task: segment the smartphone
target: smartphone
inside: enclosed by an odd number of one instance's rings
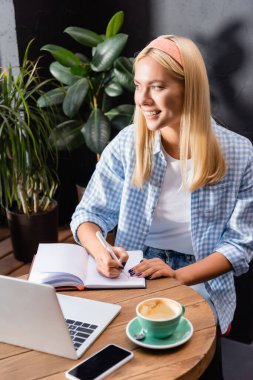
[[[86,359],[82,362],[77,365],[64,373],[67,379],[80,380],[97,380],[104,379],[108,375],[134,357],[133,353],[117,345],[113,344],[109,344],[102,349]]]

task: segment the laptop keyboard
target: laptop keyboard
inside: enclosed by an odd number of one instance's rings
[[[86,323],[69,319],[66,319],[66,321],[75,349],[77,350],[86,339],[95,331],[98,326],[93,324]]]

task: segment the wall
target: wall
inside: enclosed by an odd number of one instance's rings
[[[0,66],[6,67],[10,64],[15,67],[19,67],[19,60],[17,40],[16,31],[15,19],[14,8],[12,0],[0,0]]]
[[[249,0],[201,0],[152,0],[150,5],[151,25],[152,35],[167,34],[176,34],[185,35],[193,39],[198,45],[204,56],[207,66],[211,88],[213,114],[229,128],[248,137],[253,142],[253,57],[253,2]]]

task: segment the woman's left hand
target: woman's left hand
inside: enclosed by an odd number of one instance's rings
[[[174,271],[172,268],[159,258],[154,258],[150,259],[146,259],[142,260],[139,264],[129,270],[129,272],[131,276],[135,276],[142,277],[150,279],[154,279],[162,277],[174,277]]]

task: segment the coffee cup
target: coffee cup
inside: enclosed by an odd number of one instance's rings
[[[173,334],[177,327],[179,322],[185,311],[184,306],[174,300],[167,298],[153,298],[142,301],[138,304],[136,308],[136,312],[138,320],[140,324],[145,335],[156,338],[165,338]]]

